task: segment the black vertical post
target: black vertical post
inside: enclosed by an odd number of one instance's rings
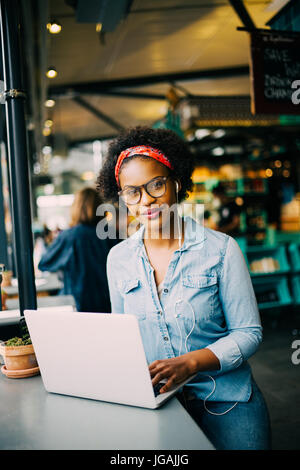
[[[1,151],[1,147],[0,149],[0,264],[4,264],[6,267],[8,264],[8,258],[7,247],[8,243],[5,225],[5,214],[4,199],[3,194],[2,173],[1,157],[2,159]]]
[[[12,217],[14,240],[14,245],[19,292],[20,312],[22,317],[25,309],[36,309],[37,304],[33,260],[33,239],[31,225],[30,190],[27,141],[24,104],[25,95],[22,89],[22,68],[19,29],[20,25],[19,20],[20,5],[18,0],[0,0],[0,18],[1,40],[4,81],[7,133],[7,138],[12,207]]]
[[[2,274],[5,268],[5,265],[1,263],[0,266],[0,311],[2,311],[2,295],[1,284],[3,279]]]

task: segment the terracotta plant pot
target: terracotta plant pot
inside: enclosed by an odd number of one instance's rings
[[[20,377],[20,378],[35,375],[40,372],[39,370],[36,358],[32,344],[21,346],[8,346],[4,343],[0,343],[0,354],[3,356],[5,364],[1,369],[1,370],[6,376],[15,378]]]
[[[12,275],[13,275],[12,271],[4,271],[2,274],[2,287],[12,286],[11,285]]]
[[[7,295],[5,291],[1,290],[1,298],[2,308],[3,312],[5,310],[7,310],[6,302],[7,298]]]

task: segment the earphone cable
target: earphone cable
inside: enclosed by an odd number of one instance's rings
[[[193,313],[193,325],[190,331],[186,336],[185,341],[185,349],[188,354],[187,343],[188,339],[193,331],[195,327],[196,322],[194,309],[190,303],[184,300],[182,266],[182,254],[181,247],[182,235],[182,231],[180,225],[178,212],[177,210],[177,215],[179,234],[179,267],[180,271],[181,291],[181,299],[178,299],[175,303],[175,320],[180,333],[180,345],[179,356],[181,355],[182,343],[182,334],[177,319],[176,308],[178,303],[184,303],[188,305],[191,309]],[[212,376],[208,375],[203,376],[208,377],[213,381],[213,388],[211,392],[205,397],[203,401],[203,405],[205,409],[209,414],[217,416],[221,416],[226,414],[232,410],[239,402],[236,402],[227,410],[221,413],[212,412],[207,408],[206,403],[208,399],[212,396],[215,391],[216,387],[216,382]],[[177,199],[177,209],[179,204],[178,201],[178,194],[176,191]]]

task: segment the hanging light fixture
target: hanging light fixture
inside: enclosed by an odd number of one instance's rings
[[[56,67],[50,66],[47,71],[46,74],[47,77],[50,78],[55,78],[57,76],[57,72],[55,68]]]
[[[43,136],[46,137],[50,136],[52,131],[51,132],[51,128],[49,127],[44,127],[42,131]]]
[[[59,34],[61,32],[62,26],[58,21],[54,20],[53,21],[48,23],[47,26],[47,30],[48,28],[49,33],[54,34]]]
[[[47,119],[44,124],[44,128],[45,127],[51,128],[53,126],[53,122],[52,119]]]
[[[45,106],[49,108],[51,108],[55,106],[55,100],[51,99],[47,99],[45,102]]]

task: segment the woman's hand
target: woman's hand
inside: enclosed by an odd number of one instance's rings
[[[152,380],[153,387],[163,379],[168,379],[166,384],[160,389],[160,393],[166,392],[173,388],[177,384],[182,382],[188,378],[195,373],[194,366],[195,368],[195,362],[192,357],[191,358],[188,353],[174,358],[161,360],[157,360],[150,364],[149,369]]]
[[[153,386],[154,386],[162,380],[167,379],[166,383],[160,390],[160,394],[168,391],[176,385],[184,381],[198,372],[208,370],[217,370],[221,367],[218,359],[213,352],[206,348],[202,349],[193,351],[180,356],[168,359],[158,360],[149,365],[149,369]]]

